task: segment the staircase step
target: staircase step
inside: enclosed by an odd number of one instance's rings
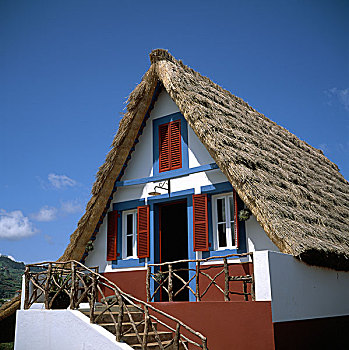
[[[132,347],[132,345],[139,345],[138,339],[135,333],[129,333],[120,338]],[[168,332],[158,331],[157,334],[161,341],[171,340],[173,336],[172,332]],[[155,333],[153,332],[149,332],[148,334],[147,341],[151,343],[156,342]],[[139,335],[142,340],[143,338],[143,333],[140,332]]]

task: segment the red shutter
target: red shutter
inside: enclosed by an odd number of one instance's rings
[[[170,132],[169,123],[165,124],[163,124],[159,126],[159,172],[162,172],[170,170],[171,166],[170,161]]]
[[[239,247],[239,225],[238,212],[237,199],[237,195],[235,190],[233,190],[234,209],[234,229],[236,244],[237,247]]]
[[[170,150],[171,158],[170,156],[171,164],[171,170],[174,169],[178,169],[182,167],[182,162],[181,141],[181,123],[180,119],[175,121],[171,122],[169,126],[170,128]]]
[[[145,258],[149,257],[149,206],[141,206],[137,208],[137,243],[138,257],[141,258]]]
[[[194,251],[209,251],[208,232],[208,222],[207,199],[207,195],[193,195],[193,223],[194,245]]]
[[[118,212],[116,211],[110,211],[112,212],[108,212],[107,221],[107,261],[111,261],[116,260],[117,256],[117,228]]]

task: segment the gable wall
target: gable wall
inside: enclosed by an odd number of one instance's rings
[[[156,172],[153,165],[153,143],[154,121],[175,113],[179,113],[179,109],[166,92],[162,91],[159,96],[136,147],[129,162],[124,175],[121,180],[126,181],[153,177]],[[189,190],[196,194],[202,193],[204,189],[208,189],[216,184],[229,183],[224,174],[218,169],[207,171],[203,171],[171,180],[171,194]],[[123,202],[141,200],[137,205],[143,205],[148,203],[150,197],[149,192],[153,191],[154,187],[159,182],[149,182],[149,183],[120,187],[116,191],[109,210],[112,210],[114,205],[122,205]],[[190,127],[188,127],[188,168],[192,169],[196,167],[204,166],[215,163],[213,159]],[[269,249],[278,251],[278,248],[272,243],[263,230],[252,216],[246,223],[246,246],[249,251],[264,249]],[[96,241],[94,243],[94,250],[90,253],[86,260],[86,264],[90,266],[99,266],[101,272],[113,271],[112,264],[105,260],[106,254],[106,218],[99,230]],[[144,269],[144,262],[136,262],[135,260],[133,269]],[[122,263],[118,268],[124,269]],[[221,255],[229,252],[223,251]]]

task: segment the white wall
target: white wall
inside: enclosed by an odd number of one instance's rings
[[[254,253],[254,273],[256,284],[256,300],[260,301],[265,300],[271,300],[273,322],[277,322],[317,318],[349,315],[349,304],[348,300],[349,280],[349,272],[341,272],[330,269],[312,266],[306,264],[287,254],[273,252],[261,251]]]
[[[253,215],[245,222],[247,246],[249,252],[251,252],[263,250],[267,250],[279,252],[278,248],[269,238],[261,226]]]
[[[15,341],[15,350],[92,350],[96,349],[111,350],[132,350],[132,348],[126,344],[122,343],[116,343],[114,335],[100,326],[89,323],[89,318],[78,311],[74,310],[17,310]]]

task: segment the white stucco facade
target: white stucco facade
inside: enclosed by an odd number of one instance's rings
[[[90,324],[89,318],[78,311],[72,310],[37,310],[17,310],[15,344],[15,350],[93,350],[97,349],[110,350],[132,350],[132,348],[124,343],[119,343],[115,341],[115,336],[102,327],[94,324]]]
[[[254,272],[256,291],[256,301],[271,301],[273,322],[280,322],[349,315],[349,304],[348,300],[349,280],[349,272],[337,271],[331,269],[308,265],[287,254],[267,251],[259,251],[254,253]]]

